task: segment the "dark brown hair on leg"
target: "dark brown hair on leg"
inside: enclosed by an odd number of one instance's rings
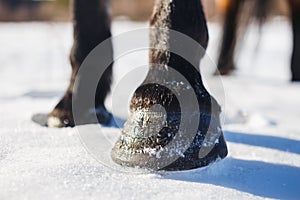
[[[141,167],[156,170],[183,170],[206,166],[217,159],[226,157],[227,153],[227,149],[221,128],[219,116],[220,112],[220,107],[214,98],[208,93],[203,84],[201,75],[199,71],[194,65],[198,67],[203,56],[208,43],[208,34],[205,17],[203,11],[201,0],[157,0],[151,20],[150,41],[152,49],[150,49],[150,68],[145,81],[135,92],[130,105],[131,113],[130,117],[125,124],[120,137],[116,143],[112,151],[112,159],[119,164],[134,167]],[[189,92],[195,93],[197,106],[199,106],[199,110],[193,110],[193,105],[187,107],[187,113],[182,112],[179,98],[189,94]],[[180,32],[202,46],[201,50],[185,47],[177,37],[172,32]],[[181,46],[187,50],[192,61],[190,62],[171,50],[177,46]],[[180,121],[184,118],[188,119],[183,133],[179,133]],[[196,122],[196,130],[189,130],[189,123],[193,124],[197,116],[200,120]],[[168,146],[176,137],[180,145],[175,148]],[[172,70],[180,73],[182,77],[173,77]],[[185,137],[192,135],[190,143],[185,143]],[[206,155],[202,157],[200,155],[204,149],[209,149]],[[160,158],[161,152],[167,153],[166,157]],[[190,91],[185,85],[191,85]],[[210,134],[216,137],[205,137]],[[173,91],[178,91],[175,96]],[[179,153],[180,149],[185,149]],[[165,109],[160,110],[161,106]],[[213,112],[212,107],[216,108]]]
[[[70,56],[70,60],[72,68],[72,73],[70,83],[64,96],[49,115],[48,120],[48,126],[55,127],[75,126],[72,111],[72,100],[74,97],[74,83],[79,69],[84,60],[91,51],[98,45],[105,40],[111,37],[110,25],[111,21],[107,10],[108,4],[108,0],[74,0],[73,5],[74,41]],[[112,65],[108,67],[98,84],[95,100],[96,110],[97,109],[102,111],[97,113],[99,122],[106,124],[110,122],[111,115],[105,110],[104,101],[110,89],[112,73]],[[82,108],[82,112],[83,119],[79,120],[81,124],[90,123],[88,116],[89,109],[95,109],[95,108]],[[112,58],[113,54],[112,47],[107,49],[108,50]]]
[[[292,81],[300,81],[300,36],[300,1],[298,0],[289,0],[290,7],[291,11],[291,17],[293,32],[293,49],[291,65]]]
[[[223,32],[220,51],[217,65],[218,69],[218,73],[217,71],[216,74],[227,75],[231,73],[235,68],[234,63],[234,54],[236,46],[237,37],[238,19],[244,0],[229,0],[229,4],[227,9],[225,12],[225,16],[223,28]]]

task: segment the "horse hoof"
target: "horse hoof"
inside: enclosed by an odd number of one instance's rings
[[[52,128],[57,128],[70,127],[74,127],[75,125],[73,118],[72,111],[73,110],[62,108],[58,108],[57,106],[48,116],[46,123],[46,126]]]
[[[68,127],[72,127],[75,125],[72,123],[70,123],[68,119],[62,119],[57,117],[51,116],[49,116],[46,123],[46,126],[50,128],[59,128]]]
[[[205,166],[213,162],[219,158],[224,158],[227,154],[227,148],[220,125],[219,112],[211,112],[206,108],[209,103],[204,101],[211,101],[211,104],[217,103],[209,97],[198,98],[200,111],[190,110],[186,112],[182,112],[177,97],[166,87],[156,84],[148,84],[138,88],[133,97],[131,103],[131,116],[125,124],[120,136],[112,150],[111,155],[112,159],[118,164],[131,167],[138,167],[153,170],[187,170]],[[194,121],[198,118],[198,121]]]
[[[52,128],[75,127],[73,126],[77,125],[96,124],[99,123],[103,125],[109,125],[112,121],[113,118],[111,113],[107,111],[105,107],[103,106],[99,106],[98,108],[94,109],[87,110],[81,114],[79,119],[74,120],[72,112],[73,111],[61,109],[54,109],[48,116],[47,123],[46,125],[51,128]]]

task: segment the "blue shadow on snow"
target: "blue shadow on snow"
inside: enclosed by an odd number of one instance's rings
[[[300,154],[300,141],[285,138],[272,136],[259,135],[251,134],[240,133],[225,131],[225,137],[227,141],[235,143],[239,143],[249,145],[262,147],[274,149],[282,151],[289,152],[297,154]]]
[[[181,172],[167,172],[163,174],[163,178],[188,182],[201,183],[205,183],[233,189],[263,197],[281,199],[300,199],[300,192],[299,188],[300,184],[300,168],[285,165],[268,163],[257,161],[242,160],[238,159],[228,158],[220,162],[213,164],[207,168]]]

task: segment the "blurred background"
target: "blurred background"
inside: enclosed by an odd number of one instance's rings
[[[71,6],[71,0],[0,0],[0,21],[50,21],[67,21],[71,19],[71,14],[70,10]],[[147,20],[152,11],[154,0],[111,0],[112,12],[114,17],[127,17],[132,20],[142,21]],[[216,5],[217,0],[202,0],[206,11],[206,14],[209,20],[220,20],[220,14],[219,10]],[[286,1],[278,0],[274,0],[274,6],[272,6],[273,11],[274,15],[288,15],[288,10],[286,5]]]

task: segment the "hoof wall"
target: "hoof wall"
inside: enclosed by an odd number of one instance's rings
[[[193,138],[189,139],[185,138],[185,134],[174,133],[174,129],[163,129],[159,132],[152,135],[146,130],[153,130],[151,127],[139,127],[137,122],[133,127],[134,123],[130,123],[130,118],[125,125],[121,135],[112,150],[111,154],[112,160],[118,164],[129,167],[138,167],[153,170],[166,170],[170,171],[181,170],[188,170],[206,166],[214,162],[219,159],[225,158],[227,155],[227,146],[221,129],[217,126],[211,129],[213,132],[209,133],[204,130],[198,130],[198,133],[193,135]],[[146,137],[143,137],[137,134],[141,133]],[[214,125],[217,121],[212,120]],[[201,117],[208,117],[207,114]],[[201,120],[201,123],[207,120]],[[171,142],[174,140],[178,140],[175,142]],[[135,131],[139,130],[139,133]]]

